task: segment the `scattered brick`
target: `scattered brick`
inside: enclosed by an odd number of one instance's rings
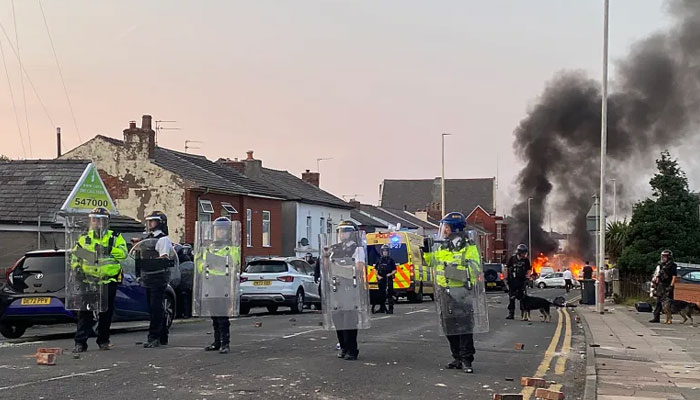
[[[517,350],[523,350],[525,346],[523,343],[515,343],[514,347],[516,351]]]
[[[39,365],[55,365],[56,359],[56,354],[50,353],[37,353],[36,356],[36,363]]]
[[[37,350],[37,354],[45,353],[52,354],[60,355],[63,354],[63,349],[61,348],[38,348]]]
[[[494,394],[493,396],[493,400],[521,400],[523,399],[523,395],[521,394]]]
[[[263,327],[261,326],[263,325],[262,322],[255,322],[254,326],[257,328]]]
[[[547,389],[539,388],[538,388],[535,393],[535,397],[544,400],[564,400],[564,393],[557,391]]]
[[[522,377],[521,378],[521,385],[525,387],[529,386],[532,387],[542,388],[546,386],[547,385],[546,380],[540,378]]]

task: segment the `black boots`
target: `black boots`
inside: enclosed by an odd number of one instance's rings
[[[456,359],[454,360],[448,364],[446,366],[447,369],[462,369],[463,366],[461,360],[458,360]]]
[[[205,346],[205,351],[219,351],[221,348],[221,344],[216,342],[215,342],[210,345],[206,347]]]
[[[76,343],[74,348],[72,351],[72,353],[79,353],[86,352],[87,350],[87,345],[85,344],[80,344]]]

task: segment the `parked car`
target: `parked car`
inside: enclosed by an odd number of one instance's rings
[[[677,269],[677,277],[678,275],[677,282],[679,283],[700,284],[700,268],[692,266],[679,265]]]
[[[545,275],[541,275],[534,283],[538,288],[558,287],[565,288],[565,281],[563,277],[563,273],[559,272],[555,272],[553,273],[549,273]],[[580,287],[580,282],[574,279],[572,281],[574,288]]]
[[[34,325],[46,325],[76,322],[76,312],[67,310],[64,305],[65,289],[65,250],[40,250],[26,253],[7,273],[6,282],[0,288],[0,334],[7,338],[19,338],[25,333],[26,329]],[[123,281],[119,286],[115,301],[114,321],[149,320],[149,309],[146,297],[146,289],[137,282],[133,260],[127,259],[122,263],[123,273]],[[170,326],[176,314],[176,291],[172,288],[180,283],[180,275],[178,271],[172,275],[176,276],[177,284],[173,280],[167,289],[164,301],[166,322]]]
[[[305,305],[317,304],[320,308],[321,300],[319,286],[314,279],[314,268],[304,260],[298,258],[272,257],[253,260],[249,262],[241,276],[240,290],[241,294],[240,313],[244,315],[249,313],[251,307],[266,307],[272,313],[277,311],[280,306],[290,307],[293,313],[302,313]]]
[[[499,290],[505,290],[506,286],[504,280],[503,268],[504,268],[503,264],[497,263],[487,263],[483,265],[484,279],[486,283],[486,291],[494,289]]]

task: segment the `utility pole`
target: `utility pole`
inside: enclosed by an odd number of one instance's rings
[[[533,251],[531,241],[531,202],[534,198],[533,197],[529,197],[527,202],[528,208],[528,253],[530,260],[531,262],[532,260],[532,253]]]
[[[605,186],[607,138],[607,114],[608,70],[608,38],[609,32],[608,28],[609,22],[609,0],[603,0],[604,4],[603,61],[602,93],[601,124],[601,162],[599,214],[599,233],[598,276],[597,310],[600,314],[604,314],[604,302],[605,298],[604,287],[603,267],[605,260],[605,213],[604,209],[605,201]]]
[[[446,206],[445,201],[446,203],[445,188],[445,137],[452,135],[448,133],[442,133],[441,137],[442,143],[442,160],[441,167],[442,165],[441,184],[441,211],[443,218],[446,214]]]

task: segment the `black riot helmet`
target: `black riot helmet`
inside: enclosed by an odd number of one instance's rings
[[[338,242],[344,242],[352,239],[354,235],[353,234],[359,231],[358,225],[353,222],[348,220],[344,220],[339,223],[337,227],[338,238]]]
[[[663,263],[667,262],[671,262],[673,258],[673,254],[671,250],[666,249],[661,252],[661,262]],[[665,257],[665,261],[664,259]]]
[[[386,252],[386,256],[387,258],[390,254],[390,247],[387,245],[385,244],[381,246],[380,250],[380,254],[382,257],[386,257],[385,256],[384,252]]]
[[[166,214],[161,211],[153,211],[146,217],[147,225],[147,231],[152,232],[156,230],[160,230],[166,235],[168,235],[167,217]],[[151,221],[157,221],[157,224],[151,225]]]
[[[516,254],[522,256],[520,257],[524,257],[528,254],[529,250],[526,244],[519,244],[516,249]]]
[[[230,219],[226,217],[218,217],[212,224],[212,236],[215,244],[224,244],[232,242],[232,223]]]

